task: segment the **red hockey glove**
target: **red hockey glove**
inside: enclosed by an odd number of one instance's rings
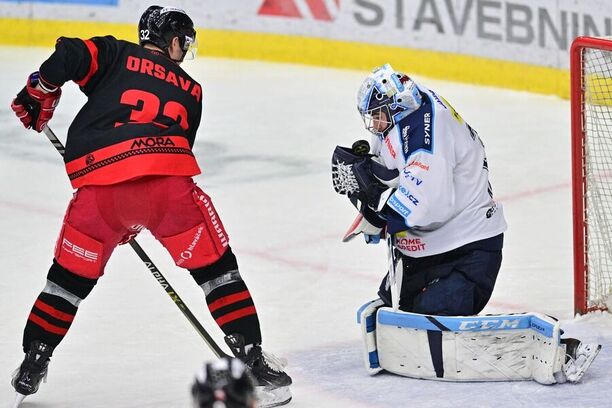
[[[32,128],[38,132],[41,132],[43,128],[52,117],[61,95],[61,89],[56,87],[54,88],[41,82],[41,87],[45,90],[35,89],[40,80],[39,73],[34,71],[28,78],[26,86],[20,91],[12,102],[11,107],[26,128]]]

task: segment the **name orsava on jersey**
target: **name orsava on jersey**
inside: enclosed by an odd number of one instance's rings
[[[179,74],[174,73],[172,70],[168,70],[163,66],[150,60],[130,55],[127,57],[126,64],[126,68],[130,71],[137,72],[151,76],[171,84],[187,92],[195,98],[197,102],[201,102],[202,91],[201,86],[197,83],[185,78]]]

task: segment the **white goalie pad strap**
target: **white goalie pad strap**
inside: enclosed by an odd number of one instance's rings
[[[357,312],[357,323],[361,325],[362,337],[364,341],[364,361],[366,369],[370,375],[374,375],[382,370],[379,364],[376,341],[376,310],[384,304],[379,298],[363,305]]]
[[[560,327],[557,321],[547,316],[535,313],[476,316],[430,316],[398,311],[382,306],[376,313],[376,344],[379,367],[385,370],[408,377],[451,381],[489,381],[534,380],[543,384],[552,384],[556,382],[554,372],[560,372],[566,350],[560,343]]]

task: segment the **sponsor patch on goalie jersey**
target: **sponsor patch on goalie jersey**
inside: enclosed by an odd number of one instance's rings
[[[406,168],[403,169],[403,174],[406,179],[411,181],[411,182],[417,186],[419,186],[423,183],[423,179],[417,177],[412,173],[410,169]]]
[[[398,188],[398,192],[399,190],[403,195],[407,197],[410,202],[415,206],[418,206],[419,204],[419,200],[407,189],[403,186],[401,184]]]
[[[392,195],[388,202],[388,205],[401,215],[405,219],[407,219],[411,212],[411,210],[401,203],[398,198],[394,195]]]
[[[422,251],[426,249],[426,244],[419,238],[408,237],[405,232],[396,234],[396,247],[402,251],[413,252],[417,252]]]
[[[395,150],[393,146],[389,135],[384,138],[385,144],[389,152],[393,159],[396,159],[397,155]]]
[[[409,167],[417,167],[425,171],[429,171],[430,166],[423,163],[419,161],[414,160],[407,165],[407,169]]]
[[[402,141],[402,154],[407,162],[409,157],[418,152],[425,152],[431,154],[433,153],[434,135],[434,113],[431,99],[424,93],[423,103],[420,108],[400,121],[398,125],[398,131]]]

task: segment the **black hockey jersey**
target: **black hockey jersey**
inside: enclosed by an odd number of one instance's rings
[[[191,176],[201,173],[191,149],[200,122],[202,107],[202,87],[175,63],[160,52],[149,50],[135,44],[106,36],[84,40],[73,38],[59,38],[55,51],[40,67],[41,80],[55,86],[60,86],[71,80],[77,83],[88,99],[73,121],[68,132],[64,159],[67,172],[72,184],[76,188],[86,185],[108,185],[146,175],[178,175]]]

